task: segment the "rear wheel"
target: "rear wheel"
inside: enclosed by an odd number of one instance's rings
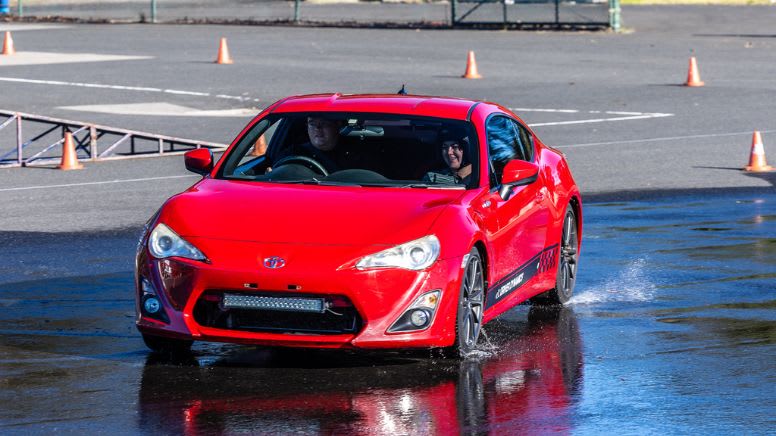
[[[151,335],[143,333],[142,336],[144,342],[149,349],[156,353],[161,353],[182,354],[190,352],[192,341],[187,340],[175,339]]]
[[[578,224],[573,209],[569,205],[564,218],[561,236],[559,253],[558,268],[555,288],[543,294],[532,299],[533,303],[539,305],[555,305],[564,304],[569,301],[572,296],[575,285],[577,272],[578,246],[579,248],[578,235]]]
[[[477,249],[473,248],[470,252],[464,271],[460,288],[456,325],[456,341],[454,346],[459,356],[463,357],[468,353],[475,349],[479,339],[482,324],[483,306],[485,290],[485,284],[482,261]]]

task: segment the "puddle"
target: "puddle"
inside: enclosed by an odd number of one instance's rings
[[[694,341],[702,340],[723,341],[731,345],[769,345],[776,344],[776,320],[700,317],[669,317],[657,319],[660,323],[679,324],[692,326],[696,331],[686,333],[686,337],[701,336],[693,338]]]

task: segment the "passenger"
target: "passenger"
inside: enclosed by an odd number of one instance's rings
[[[450,129],[440,131],[442,156],[447,168],[441,169],[437,171],[427,173],[422,180],[440,184],[461,184],[468,185],[471,179],[472,169],[472,165],[468,158],[469,150],[469,141],[467,136],[463,132]]]

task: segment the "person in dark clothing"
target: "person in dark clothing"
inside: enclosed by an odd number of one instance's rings
[[[323,165],[330,174],[342,169],[343,159],[343,154],[337,148],[340,138],[340,129],[343,125],[340,121],[322,118],[308,117],[306,124],[309,138],[309,142],[301,144],[300,148],[306,155],[314,159]]]
[[[342,148],[344,147],[338,147],[340,140],[340,130],[343,125],[342,121],[316,117],[308,117],[305,124],[309,141],[301,144],[298,144],[286,150],[273,158],[273,162],[279,162],[284,159],[294,156],[308,157],[321,164],[329,174],[345,168],[347,155]],[[293,163],[307,166],[311,169],[316,170],[312,165],[306,165],[297,161],[293,161]]]
[[[468,158],[469,149],[469,141],[465,133],[450,129],[440,131],[442,156],[447,168],[435,171],[426,173],[423,179],[429,182],[441,184],[461,184],[468,185],[471,179],[472,171],[472,165]]]

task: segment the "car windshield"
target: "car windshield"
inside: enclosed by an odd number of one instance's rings
[[[246,132],[227,156],[217,175],[217,178],[278,183],[423,188],[463,189],[476,186],[478,151],[476,135],[470,122],[438,118],[402,116],[385,114],[336,113],[269,114]]]

